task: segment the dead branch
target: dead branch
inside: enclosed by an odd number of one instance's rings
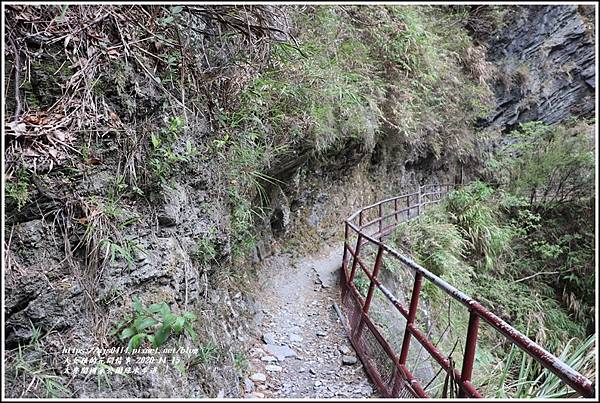
[[[21,113],[22,106],[21,102],[20,87],[20,81],[21,57],[20,52],[17,47],[13,38],[10,38],[11,45],[13,52],[14,56],[15,78],[14,86],[15,90],[15,97],[16,105],[14,117],[14,121],[15,125],[18,121]]]

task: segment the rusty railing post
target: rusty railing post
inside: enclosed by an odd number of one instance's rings
[[[394,201],[394,206],[395,218],[395,222],[398,223],[398,198],[395,198]]]
[[[373,296],[375,287],[376,285],[373,279],[377,279],[380,270],[384,249],[383,245],[380,245],[378,249],[377,255],[375,261],[369,288],[365,301],[364,309],[363,310],[365,314],[367,313]]]
[[[349,225],[347,221],[345,221],[344,238],[344,248],[342,264],[342,270],[345,274],[346,273],[347,265],[348,254],[348,250],[349,244],[348,246],[349,229]]]
[[[380,203],[378,207],[379,219],[379,235],[380,233],[379,239],[381,239],[381,234],[383,230],[383,203]]]
[[[374,279],[377,279],[380,270],[384,249],[383,245],[380,243],[374,265],[373,272],[371,273],[372,279],[371,279],[367,295],[365,299],[363,310],[363,314],[367,315],[372,300],[376,285]],[[364,324],[362,314],[355,333],[355,338],[358,340],[360,337]]]
[[[359,214],[359,229],[362,230],[363,218],[363,210],[361,210]]]
[[[354,254],[352,263],[352,267],[349,278],[348,279],[348,287],[353,281],[357,265],[358,263],[358,258],[360,250],[362,243],[362,233],[359,232],[357,238],[357,242],[356,247],[354,251]]]
[[[407,359],[411,336],[410,329],[410,325],[413,324],[416,317],[416,313],[418,308],[418,303],[422,282],[423,275],[419,272],[415,272],[415,279],[410,302],[410,306],[402,345],[401,353],[399,359],[400,365],[405,365]]]
[[[467,334],[465,345],[465,352],[462,365],[460,382],[461,386],[459,393],[459,397],[466,397],[463,387],[464,382],[471,382],[476,350],[478,333],[479,323],[479,316],[471,310],[469,320]]]

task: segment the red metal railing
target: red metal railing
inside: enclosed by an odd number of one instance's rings
[[[554,374],[579,395],[585,397],[593,397],[595,392],[593,383],[474,300],[415,262],[408,255],[397,252],[383,241],[400,223],[407,222],[420,214],[425,206],[439,202],[454,186],[450,184],[422,186],[415,192],[383,200],[357,211],[345,221],[345,242],[342,273],[342,302],[348,318],[349,337],[371,378],[384,397],[429,397],[420,383],[407,367],[407,359],[413,337],[455,382],[458,397],[483,397],[472,381],[480,319],[486,322],[498,333],[529,355]],[[467,309],[469,313],[468,329],[465,337],[461,371],[455,368],[451,357],[445,355],[415,323],[419,306],[419,298],[424,281],[428,281]],[[385,338],[370,316],[369,311],[376,289],[407,320],[399,355]],[[408,310],[383,284],[379,277],[384,257],[393,259],[415,274]],[[368,290],[363,298],[354,281],[360,268],[368,279]],[[367,246],[376,248],[372,271],[368,266],[363,251]],[[356,242],[354,248],[350,241],[355,236]]]

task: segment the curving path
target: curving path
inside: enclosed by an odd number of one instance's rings
[[[243,382],[247,398],[362,398],[375,396],[375,391],[348,340],[343,326],[333,306],[334,302],[339,301],[340,290],[338,284],[339,271],[341,264],[342,248],[328,247],[316,255],[296,258],[288,254],[280,254],[266,259],[260,268],[260,276],[263,280],[256,301],[259,311],[259,324],[260,334],[253,342],[249,351],[250,361],[250,377]]]
[[[474,300],[418,264],[409,257],[386,245],[385,238],[402,222],[406,222],[422,212],[427,205],[438,203],[453,185],[422,185],[415,192],[387,199],[363,208],[346,220],[344,248],[328,248],[313,256],[294,258],[288,254],[274,256],[264,261],[260,273],[263,280],[257,302],[262,315],[259,319],[260,335],[249,352],[251,359],[251,377],[244,380],[246,397],[319,398],[353,398],[374,396],[374,390],[362,363],[383,397],[433,397],[431,386],[441,372],[449,374],[443,382],[442,397],[482,397],[473,378],[479,322],[486,322],[499,334],[531,356],[580,395],[586,397],[594,397],[594,384]],[[422,330],[419,297],[424,282],[428,282],[461,306],[469,316],[467,331],[455,340],[461,345],[461,359],[452,360],[453,348],[447,357],[438,347],[429,331]],[[385,266],[402,265],[412,277],[385,286]],[[346,330],[333,307],[341,294],[353,345],[360,351],[361,362],[348,342]],[[402,338],[394,342],[400,330],[394,327],[390,333],[387,324],[397,324],[399,320],[386,317],[385,313],[394,311],[400,317],[404,330]],[[388,308],[376,309],[377,301],[388,303]],[[392,290],[397,285],[409,285],[407,290]],[[434,376],[431,364],[435,362],[440,368]],[[423,349],[429,358],[421,361]],[[340,273],[340,255],[344,256]],[[422,377],[431,378],[426,384]],[[337,283],[342,278],[341,290]],[[359,273],[367,278],[358,279]],[[416,362],[411,370],[410,361]]]

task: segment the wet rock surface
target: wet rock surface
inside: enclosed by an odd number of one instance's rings
[[[353,349],[351,348],[344,329],[333,307],[333,303],[338,300],[339,294],[337,279],[342,254],[340,248],[332,248],[309,258],[293,258],[287,254],[279,254],[264,261],[259,274],[264,281],[256,301],[261,313],[258,318],[259,333],[249,350],[251,374],[265,374],[265,381],[254,379],[255,388],[266,398],[358,398],[375,397],[374,389]],[[257,398],[256,393],[246,388],[245,398]]]

